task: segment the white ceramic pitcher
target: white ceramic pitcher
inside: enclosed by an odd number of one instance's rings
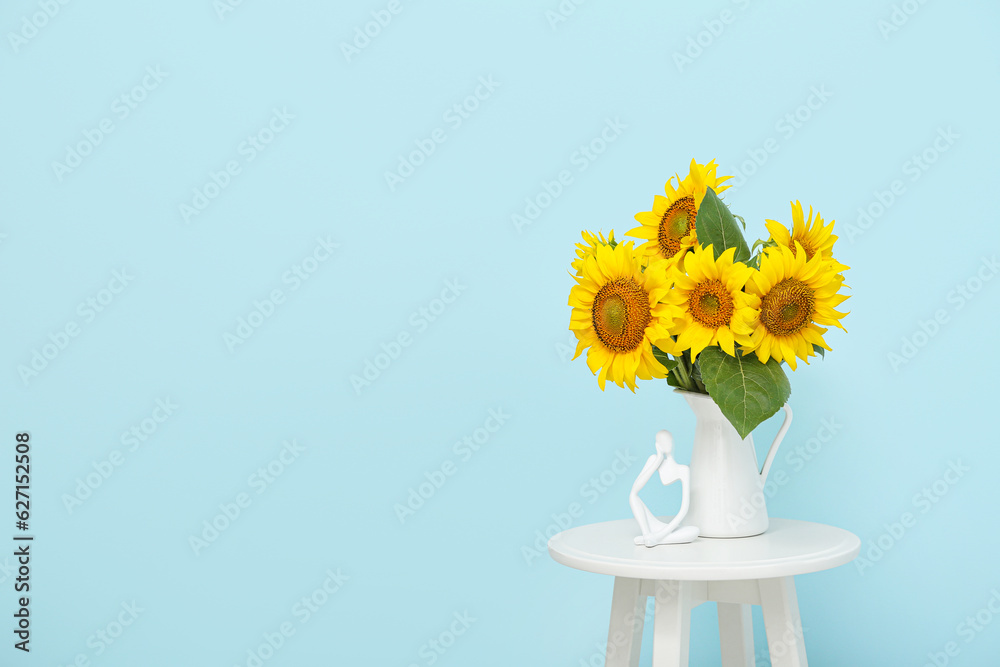
[[[751,434],[743,440],[709,395],[675,390],[683,396],[696,416],[695,438],[690,462],[691,476],[690,508],[683,525],[699,526],[701,537],[718,538],[737,538],[758,535],[766,531],[769,523],[763,486],[779,446],[791,423],[792,413],[788,404],[784,405],[785,418],[767,454],[762,469],[758,470],[758,463]]]

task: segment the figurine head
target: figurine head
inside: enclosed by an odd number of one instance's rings
[[[655,446],[658,453],[668,457],[672,452],[673,441],[671,433],[666,430],[659,430],[655,437]]]

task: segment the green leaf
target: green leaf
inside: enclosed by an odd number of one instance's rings
[[[750,257],[750,251],[733,215],[712,189],[708,188],[705,196],[698,210],[696,220],[696,233],[699,243],[705,245],[712,244],[716,259],[726,250],[730,248],[736,248],[735,261],[747,261]]]
[[[756,252],[759,246],[762,250],[756,254],[761,254],[769,248],[773,247],[777,247],[777,243],[771,239],[763,240],[758,238],[755,242],[751,248],[751,252]],[[758,261],[759,264],[759,258]]]
[[[661,363],[666,368],[668,372],[677,366],[678,362],[667,354],[654,345],[652,348],[653,354],[657,361]]]
[[[736,357],[730,356],[718,347],[708,347],[698,357],[703,381],[710,395],[742,438],[746,438],[758,425],[776,413],[785,403],[790,395],[790,385],[780,364],[772,358],[766,364],[759,361],[755,354],[741,356],[738,350]]]
[[[817,354],[825,359],[825,348],[822,347],[816,344],[813,344],[813,349]]]
[[[759,269],[761,256],[760,253],[758,253],[746,261],[747,266],[755,269]]]
[[[742,216],[736,215],[734,213],[734,217],[739,220],[741,224],[744,231],[746,230],[746,224],[745,220]]]

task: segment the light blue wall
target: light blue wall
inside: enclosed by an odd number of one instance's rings
[[[266,633],[294,630],[265,665],[598,665],[610,605],[611,579],[566,569],[531,553],[538,536],[578,502],[575,524],[627,517],[627,489],[659,428],[675,431],[681,461],[689,457],[694,417],[663,382],[601,392],[582,360],[567,361],[569,264],[581,228],[627,231],[673,172],[712,157],[741,184],[726,195],[756,238],[766,217],[789,220],[788,200],[801,199],[837,221],[839,259],[851,266],[848,331],[828,335],[834,353],[792,374],[794,424],[774,467],[790,479],[769,500],[771,515],[831,523],[858,533],[870,562],[799,578],[799,592],[811,665],[923,665],[955,641],[949,664],[986,667],[1000,654],[1000,623],[966,626],[1000,588],[995,377],[1000,280],[976,281],[1000,250],[997,212],[998,6],[987,2],[584,2],[558,23],[559,2],[245,2],[222,12],[211,1],[158,3],[13,0],[1,12],[0,282],[3,289],[2,485],[11,504],[14,433],[29,430],[32,438],[32,653],[15,658],[9,633],[0,663],[120,665],[248,665]],[[719,656],[711,605],[694,613],[692,665]],[[564,169],[562,191],[528,226],[511,223]],[[400,157],[431,141],[436,149],[402,183],[386,183]],[[402,522],[395,507],[430,477],[445,482]],[[196,553],[189,540],[222,511],[239,517]],[[97,638],[133,600],[143,610],[110,646]],[[373,17],[392,20],[349,59],[342,50]],[[274,295],[274,303],[246,340],[233,344],[239,321]],[[67,504],[82,479],[111,464],[111,474],[81,502]],[[320,590],[330,571],[346,582],[309,612],[300,600]],[[0,574],[0,608],[14,613],[10,556]],[[56,167],[79,142],[98,144],[69,171]],[[442,655],[429,646],[452,627],[463,632]],[[294,439],[276,478],[257,475]],[[370,385],[351,386],[369,362],[384,366]],[[482,101],[464,118],[450,110],[478,90]],[[121,436],[156,415],[145,442]],[[603,154],[580,154],[610,124]],[[778,427],[770,421],[758,431],[760,450]],[[53,358],[26,374],[36,350]],[[625,474],[610,472],[618,456],[631,461]],[[892,526],[908,511],[913,519],[902,534]],[[943,482],[953,463],[969,469]],[[934,504],[919,496],[938,485]]]

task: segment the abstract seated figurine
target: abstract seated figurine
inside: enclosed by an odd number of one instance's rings
[[[679,464],[672,457],[672,436],[667,430],[661,430],[656,435],[655,443],[656,454],[649,457],[632,487],[629,498],[630,506],[643,534],[634,539],[635,544],[650,547],[663,544],[679,544],[692,542],[699,534],[699,528],[694,526],[679,527],[689,509],[690,485],[690,467]],[[658,469],[663,486],[680,480],[682,487],[682,501],[680,510],[669,523],[664,523],[655,517],[639,497],[638,493],[647,483]]]

